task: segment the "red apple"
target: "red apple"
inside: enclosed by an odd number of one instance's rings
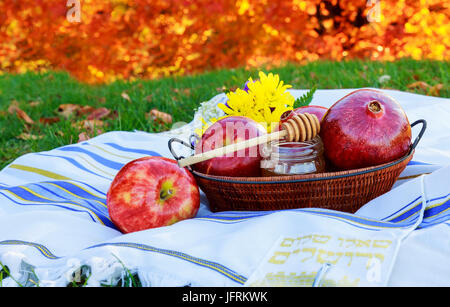
[[[195,150],[196,154],[204,152],[249,139],[265,134],[266,132],[262,125],[251,119],[243,116],[229,116],[216,122],[207,129],[202,136],[201,140],[197,144]],[[260,176],[260,165],[261,157],[259,148],[256,146],[232,153],[225,156],[213,158],[193,165],[195,170],[205,174],[224,176],[242,177],[253,176]]]
[[[284,122],[291,118],[295,115],[301,114],[308,113],[316,115],[319,120],[320,121],[321,121],[323,117],[328,110],[328,108],[320,106],[314,105],[309,105],[307,106],[303,106],[290,111],[288,111],[282,114],[281,118],[281,122]]]
[[[161,157],[145,157],[128,162],[116,175],[107,193],[107,205],[110,216],[113,222],[122,232],[127,233],[152,228],[171,225],[181,220],[194,217],[199,209],[200,201],[199,189],[193,176],[188,170],[179,167],[176,161]]]
[[[324,144],[325,154],[329,161],[338,169],[345,170],[373,166],[393,161],[403,156],[409,151],[411,143],[411,128],[407,116],[398,102],[380,91],[368,89],[360,89],[352,92],[338,101],[331,107],[322,120],[320,135]]]

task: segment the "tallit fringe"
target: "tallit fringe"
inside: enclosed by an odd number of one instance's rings
[[[92,257],[88,260],[79,263],[69,268],[66,262],[62,265],[45,268],[37,268],[26,261],[26,256],[20,252],[10,251],[0,255],[0,261],[5,268],[6,266],[9,276],[4,269],[3,277],[0,281],[2,287],[56,287],[79,286],[93,287],[110,286],[117,286],[121,287],[132,286],[141,286],[145,287],[158,286],[170,286],[174,287],[191,286],[192,281],[173,276],[154,268],[149,267],[141,268],[136,267],[130,268],[126,267],[121,260],[113,256],[108,259],[97,257]]]

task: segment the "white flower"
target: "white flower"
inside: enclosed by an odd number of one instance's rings
[[[388,82],[391,78],[391,76],[389,75],[383,75],[378,78],[379,83],[384,84],[382,83]]]
[[[226,103],[227,99],[226,95],[222,93],[222,94],[217,95],[208,101],[202,102],[199,107],[196,111],[194,117],[194,121],[198,121],[201,125],[202,121],[199,119],[202,118],[205,122],[209,123],[211,119],[216,119],[221,117],[225,115],[225,112],[218,107],[219,102],[220,103]]]

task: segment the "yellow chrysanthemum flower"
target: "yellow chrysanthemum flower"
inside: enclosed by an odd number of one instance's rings
[[[224,111],[229,116],[246,116],[260,123],[267,128],[268,132],[271,132],[271,128],[274,124],[279,122],[281,116],[285,111],[292,110],[295,99],[287,90],[292,85],[286,85],[280,80],[279,76],[271,73],[267,75],[263,72],[259,72],[259,80],[253,81],[251,77],[247,83],[248,91],[238,89],[234,92],[227,93],[228,100],[226,104],[219,104],[218,107]]]

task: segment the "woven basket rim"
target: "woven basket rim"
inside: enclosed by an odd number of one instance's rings
[[[393,167],[408,159],[411,159],[415,150],[413,149],[406,155],[396,160],[386,163],[369,167],[344,171],[328,172],[313,174],[294,175],[284,176],[262,177],[235,177],[223,176],[209,175],[192,170],[193,175],[205,179],[218,182],[240,184],[269,184],[292,183],[314,181],[330,180],[343,178],[357,176],[379,171]]]

